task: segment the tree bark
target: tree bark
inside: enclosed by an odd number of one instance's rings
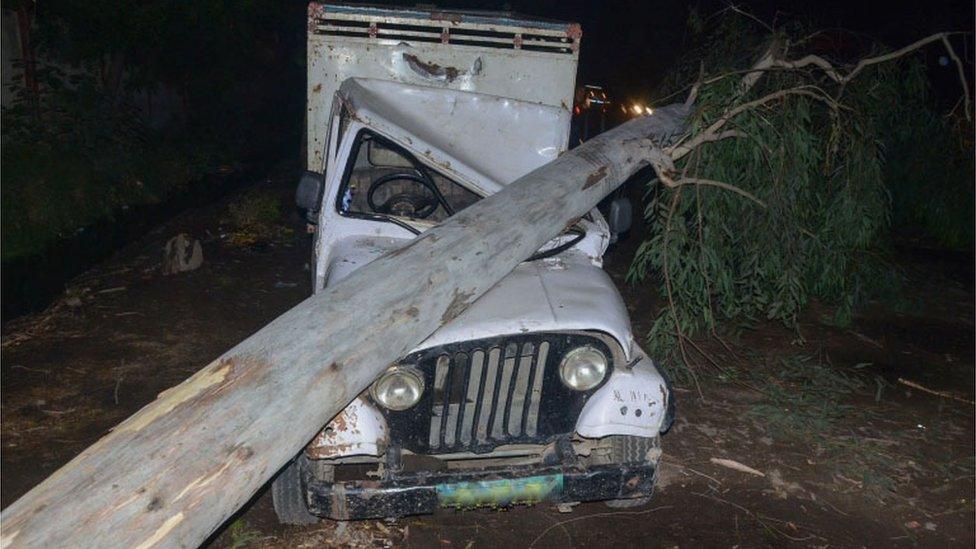
[[[184,547],[198,545],[251,497],[329,421],[384,370],[470,304],[647,162],[648,156],[664,154],[646,138],[665,140],[680,128],[688,107],[676,105],[656,110],[653,116],[637,119],[597,137],[472,206],[291,309],[179,385],[168,390],[2,512],[0,547]]]

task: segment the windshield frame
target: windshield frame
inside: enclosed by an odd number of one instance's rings
[[[393,223],[415,234],[419,234],[424,230],[440,223],[426,220],[372,212],[360,212],[348,211],[343,209],[342,199],[348,188],[351,176],[356,164],[355,159],[359,156],[361,148],[365,141],[362,136],[367,135],[379,142],[383,146],[399,154],[412,163],[415,170],[432,172],[463,188],[477,197],[479,201],[487,197],[477,190],[459,181],[456,177],[450,176],[422,161],[419,156],[397,142],[373,128],[363,125],[353,131],[347,128],[342,134],[348,133],[353,134],[347,137],[352,140],[349,151],[345,156],[345,163],[340,181],[334,197],[334,207],[337,214],[343,217]],[[443,209],[443,205],[439,204],[437,209]],[[345,134],[339,139],[346,139]]]

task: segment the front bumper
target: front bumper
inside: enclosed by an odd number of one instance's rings
[[[308,508],[312,514],[339,520],[394,517],[432,513],[443,507],[453,508],[500,507],[544,501],[561,502],[575,502],[646,497],[652,494],[656,467],[649,463],[619,464],[604,465],[545,465],[515,466],[497,469],[444,472],[401,473],[387,480],[371,480],[340,482],[321,482],[309,477],[305,477]]]

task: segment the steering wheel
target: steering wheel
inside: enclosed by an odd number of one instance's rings
[[[419,219],[425,219],[434,213],[439,206],[443,206],[448,215],[453,215],[454,211],[435,184],[425,173],[404,171],[392,173],[378,178],[371,183],[367,192],[367,202],[370,208],[375,212]],[[404,180],[413,182],[427,189],[432,196],[424,194],[405,192],[395,194],[381,204],[377,205],[374,200],[375,193],[385,185],[397,180]]]

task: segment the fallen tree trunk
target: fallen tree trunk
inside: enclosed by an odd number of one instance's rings
[[[302,302],[179,385],[168,390],[2,512],[0,547],[159,546],[194,546],[202,542],[304,446],[322,427],[385,369],[441,326],[465,310],[471,303],[653,157],[664,154],[646,138],[666,139],[679,129],[687,107],[678,104],[657,110],[655,115],[631,121],[563,155],[421,235],[405,247],[385,255],[331,287]]]

